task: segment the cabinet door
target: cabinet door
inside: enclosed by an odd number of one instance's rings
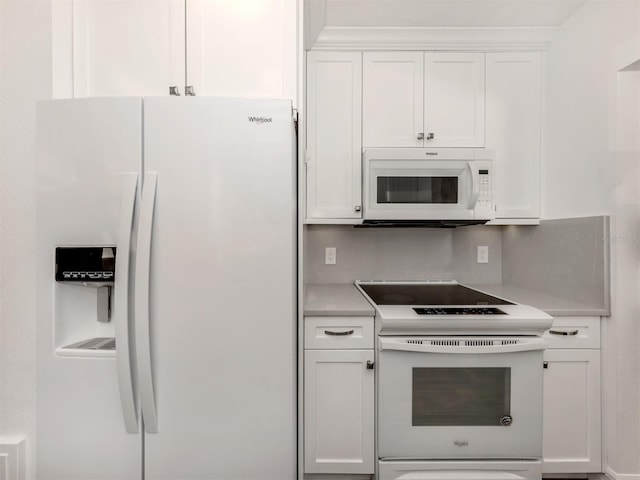
[[[487,55],[486,68],[487,133],[486,140],[487,147],[495,150],[494,170],[495,174],[495,190],[496,218],[540,218],[541,108],[541,53],[492,53]]]
[[[441,53],[425,53],[424,135],[426,147],[483,147],[485,143],[485,64],[484,53],[439,52]]]
[[[419,138],[423,130],[423,103],[424,75],[423,70],[424,56],[423,52],[364,52],[363,57],[363,147],[423,147],[423,141]]]
[[[72,41],[73,59],[69,58],[68,68],[73,71],[73,86],[69,89],[74,97],[99,96],[168,95],[170,86],[184,84],[184,2],[180,0],[137,1],[133,0],[112,1],[108,0],[74,0],[72,8],[73,22]],[[54,8],[62,9],[63,5],[58,6],[54,1]]]
[[[296,3],[288,0],[186,0],[186,48],[187,84],[192,85],[197,95],[272,98],[285,98],[295,100],[297,86],[296,81],[296,7]]]
[[[373,474],[374,468],[374,371],[367,368],[367,361],[374,362],[374,350],[305,350],[304,383],[304,441],[305,473]]]
[[[344,52],[309,52],[307,56],[307,105],[306,214],[308,219],[361,219],[361,103],[362,59],[360,53]]]
[[[548,349],[544,355],[546,365],[544,377],[543,448],[543,473],[583,473],[601,471],[601,414],[600,369],[600,350],[584,349]]]

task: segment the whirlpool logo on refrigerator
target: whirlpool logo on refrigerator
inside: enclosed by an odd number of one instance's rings
[[[251,123],[261,124],[270,123],[273,121],[272,117],[257,116],[249,116],[247,120]]]

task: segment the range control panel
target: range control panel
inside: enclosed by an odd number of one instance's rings
[[[412,308],[418,315],[505,315],[505,312],[495,307],[441,307],[439,308]]]

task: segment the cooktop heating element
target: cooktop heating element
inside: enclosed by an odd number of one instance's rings
[[[540,335],[551,326],[552,317],[536,308],[510,301],[473,288],[468,287],[452,281],[421,281],[407,282],[385,281],[357,281],[356,286],[376,309],[376,332],[381,335]]]
[[[417,283],[367,283],[361,282],[360,286],[376,305],[462,305],[466,306],[473,305],[508,305],[514,303],[467,287],[454,282],[438,283],[433,282]]]

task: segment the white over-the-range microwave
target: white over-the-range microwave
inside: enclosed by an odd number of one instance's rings
[[[485,223],[495,217],[492,181],[494,151],[486,149],[460,148],[434,149],[414,148],[376,148],[363,150],[363,225],[407,225],[454,226]]]

